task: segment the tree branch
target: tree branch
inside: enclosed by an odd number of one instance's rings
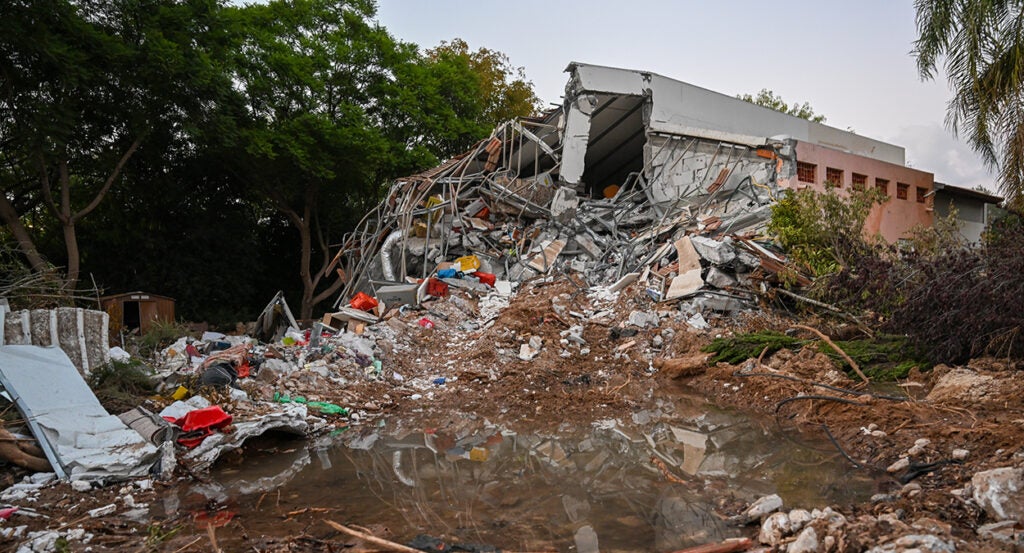
[[[97,207],[118,177],[125,165],[141,144],[143,138],[140,136],[134,140],[126,152],[122,155],[114,169],[105,182],[102,188],[93,199],[85,208],[74,214],[71,218],[72,225]]]
[[[47,206],[55,216],[63,222],[62,216],[55,203],[52,196],[52,192],[49,180],[48,172],[46,168],[45,159],[41,151],[38,155],[40,166],[40,177],[42,190],[45,202]]]
[[[276,206],[278,210],[285,214],[289,221],[298,228],[302,227],[304,223],[303,219],[294,209],[290,207],[284,199],[282,195],[275,190],[270,190],[268,195]]]
[[[339,276],[331,285],[313,298],[312,304],[316,305],[322,301],[336,294],[345,282]]]
[[[47,264],[37,250],[30,236],[21,221],[20,216],[17,211],[4,193],[0,193],[0,217],[8,227],[18,243],[18,246],[22,253],[28,261],[33,271],[40,273],[44,272],[47,268]]]

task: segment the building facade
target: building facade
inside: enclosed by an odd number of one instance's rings
[[[653,73],[572,62],[566,70],[570,75],[560,121],[562,157],[555,171],[560,180],[593,194],[614,184],[615,188],[639,174],[653,203],[672,203],[684,197],[690,202],[706,194],[710,202],[698,205],[710,213],[725,195],[729,200],[738,194],[757,197],[757,187],[767,186],[797,190],[805,188],[824,190],[827,183],[835,185],[841,195],[857,189],[876,188],[888,198],[870,212],[864,231],[892,242],[909,237],[915,227],[934,225],[936,190],[933,174],[906,166],[905,148],[790,115]],[[971,205],[964,212],[974,213]]]

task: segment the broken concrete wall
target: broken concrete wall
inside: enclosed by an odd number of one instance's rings
[[[31,345],[44,346],[59,345],[82,375],[88,375],[92,369],[109,363],[109,316],[106,312],[79,308],[66,307],[47,310],[39,309],[10,312],[0,311],[0,345]]]
[[[758,148],[693,137],[678,137],[659,135],[650,137],[645,148],[645,164],[648,168],[651,201],[657,204],[671,203],[683,198],[712,193],[731,194],[742,187],[744,194],[760,203],[771,202],[770,190],[775,188],[778,156],[774,147],[761,148],[762,155],[758,154]],[[786,159],[783,163],[791,165],[791,160]]]
[[[574,62],[569,65],[570,81],[567,87],[566,100],[581,92],[650,95],[652,103],[648,126],[651,131],[679,135],[692,135],[701,131],[713,131],[720,134],[717,138],[725,141],[743,143],[736,135],[773,137],[784,136],[899,165],[905,165],[905,152],[904,148],[826,125],[806,120],[687,83],[649,72],[584,64]]]
[[[651,74],[573,64],[564,105],[540,118],[504,123],[472,149],[428,171],[395,182],[385,200],[361,223],[337,259],[349,278],[335,305],[339,308],[358,292],[376,295],[381,287],[417,285],[417,302],[431,277],[446,285],[486,292],[487,287],[471,273],[480,271],[492,285],[497,280],[519,281],[564,271],[575,271],[591,286],[612,284],[629,275],[650,270],[652,295],[660,300],[686,297],[704,285],[702,274],[708,267],[685,267],[671,246],[686,234],[718,235],[757,232],[767,220],[781,179],[795,174],[795,140],[738,133],[732,128],[670,126],[663,115],[685,101],[690,89]],[[473,268],[454,267],[453,262],[462,257],[475,259]],[[718,283],[731,283],[732,270],[715,278]]]

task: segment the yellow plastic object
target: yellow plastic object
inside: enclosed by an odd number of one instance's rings
[[[177,400],[182,400],[189,396],[189,390],[183,386],[179,386],[172,395],[172,399]]]
[[[479,447],[475,447],[470,450],[469,455],[471,461],[482,462],[487,461],[489,454],[489,450]]]
[[[454,262],[460,272],[470,272],[478,270],[481,265],[479,258],[474,255],[469,255],[458,258]]]
[[[429,209],[444,203],[444,200],[439,196],[432,196],[427,199],[426,204],[426,208]],[[432,225],[443,213],[439,210],[440,211],[431,211],[428,215],[428,224]]]

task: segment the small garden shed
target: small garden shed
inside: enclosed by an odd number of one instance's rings
[[[112,335],[124,330],[139,329],[139,333],[146,333],[154,321],[171,322],[175,321],[175,300],[165,296],[137,291],[113,295],[100,298],[101,307],[110,315],[110,322]]]

